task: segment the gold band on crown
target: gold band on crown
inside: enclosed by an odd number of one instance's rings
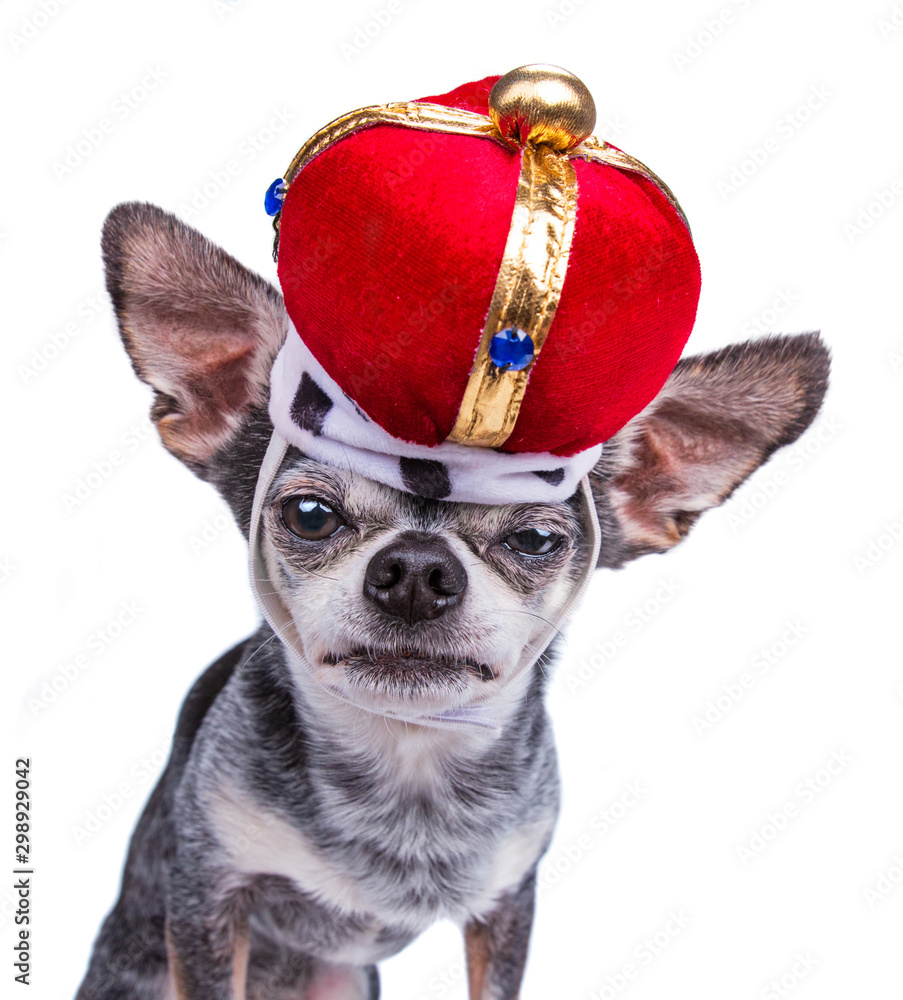
[[[499,447],[512,433],[526,389],[529,374],[546,339],[561,295],[574,228],[577,199],[576,173],[569,159],[545,145],[525,146],[510,229],[482,337],[455,424],[447,440],[480,447]],[[534,355],[527,366],[518,371],[497,366],[490,357],[490,343],[499,332],[512,327],[531,337]]]
[[[643,163],[634,157],[592,136],[591,136],[570,152],[571,157],[584,159],[612,166],[620,170],[638,174],[654,183],[676,211],[689,233],[690,227],[687,218],[674,194],[665,182]]]
[[[494,133],[492,122],[484,115],[436,104],[413,102],[399,102],[391,104],[368,106],[345,114],[333,120],[312,136],[296,153],[284,175],[284,188],[286,192],[297,173],[317,156],[331,146],[357,131],[383,124],[393,124],[419,130],[492,138],[502,143],[501,137]],[[277,259],[281,212],[273,220],[275,234],[273,257]]]

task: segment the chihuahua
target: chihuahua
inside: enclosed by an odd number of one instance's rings
[[[421,498],[312,460],[289,446],[272,457],[267,402],[270,368],[289,327],[279,292],[195,231],[151,204],[124,204],[111,212],[102,235],[107,284],[135,372],[154,389],[152,417],[165,447],[224,497],[246,537],[259,536],[254,586],[286,611],[282,626],[268,623],[206,670],[185,698],[170,758],[132,837],[118,900],[101,928],[77,1000],[374,1000],[380,994],[376,963],[397,952],[440,917],[455,921],[464,933],[470,1000],[513,1000],[519,993],[532,921],[537,867],[555,828],[559,794],[556,754],[543,700],[554,643],[547,622],[560,620],[590,568],[618,568],[639,555],[666,551],[681,541],[702,512],[723,502],[773,451],[796,440],[817,414],[827,385],[828,353],[818,335],[774,336],[681,360],[655,400],[608,442],[582,493],[558,503],[482,505]],[[276,463],[255,503],[255,491],[264,462]]]

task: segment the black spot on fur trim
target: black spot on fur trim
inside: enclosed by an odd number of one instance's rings
[[[451,484],[447,468],[439,461],[402,457],[399,462],[402,478],[407,489],[414,494],[424,497],[435,499],[443,499],[451,493]]]
[[[311,432],[315,435],[321,434],[325,419],[334,404],[328,395],[322,390],[308,373],[304,372],[291,406],[290,413],[293,420],[300,428]]]
[[[565,472],[564,468],[558,468],[553,470],[534,470],[534,475],[545,481],[554,487],[560,485],[565,477]]]

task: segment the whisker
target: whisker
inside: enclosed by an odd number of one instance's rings
[[[521,614],[536,618],[555,629],[553,638],[559,638],[567,646],[567,640],[562,629],[546,618],[541,615],[528,611],[513,609],[488,609],[489,613],[508,614]]]
[[[275,632],[259,645],[246,659],[243,664],[243,666],[251,662],[260,651],[271,642],[278,638],[277,634]]]

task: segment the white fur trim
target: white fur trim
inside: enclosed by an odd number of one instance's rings
[[[423,494],[450,501],[491,504],[523,502],[552,502],[566,500],[577,491],[580,481],[598,461],[602,451],[601,445],[565,459],[548,453],[510,453],[446,442],[430,447],[394,438],[361,410],[329,376],[303,342],[294,327],[290,326],[287,338],[272,368],[270,414],[274,427],[284,439],[315,460],[360,474],[401,491],[418,492],[402,472],[400,458],[440,462],[449,484],[448,492]],[[303,379],[316,397],[318,389],[330,403],[322,408],[307,407],[305,427],[291,414]]]

